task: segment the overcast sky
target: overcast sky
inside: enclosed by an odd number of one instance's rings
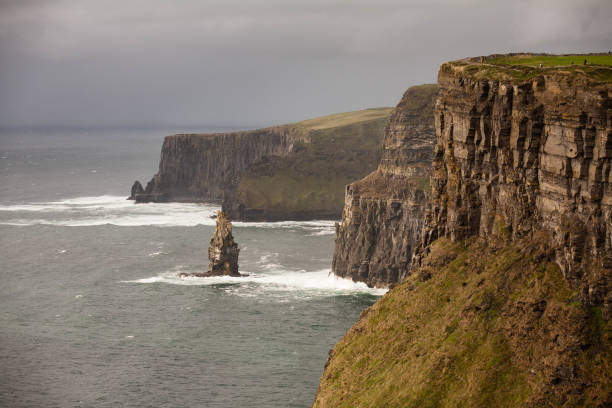
[[[446,60],[505,52],[536,51],[560,53],[608,51],[612,46],[612,2],[608,0],[541,0],[526,1],[458,0],[370,0],[216,0],[0,0],[0,127],[27,126],[148,126],[182,127],[231,126],[249,127],[285,123],[315,116],[370,107],[395,106],[407,86],[435,82],[439,65]]]

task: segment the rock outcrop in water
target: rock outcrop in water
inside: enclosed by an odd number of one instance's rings
[[[365,282],[368,286],[387,286],[401,281],[409,271],[413,249],[420,240],[426,205],[429,198],[429,177],[435,137],[433,112],[437,89],[436,85],[423,85],[409,88],[391,115],[385,133],[382,158],[377,170],[363,179],[347,186],[341,225],[337,227],[332,269],[333,273],[339,276]]]
[[[221,202],[223,210],[229,218],[251,221],[262,220],[338,219],[341,213],[345,185],[364,176],[375,169],[380,159],[383,131],[391,108],[377,108],[326,116],[293,124],[249,131],[215,134],[184,134],[165,137],[162,149],[159,170],[143,191],[134,196],[137,202],[164,202],[173,201],[196,202]]]
[[[228,276],[238,277],[242,276],[238,271],[238,262],[239,250],[238,245],[234,240],[232,233],[232,224],[225,216],[223,212],[219,210],[216,221],[216,228],[210,241],[210,245],[208,249],[209,269],[207,273],[180,274],[179,276],[184,277],[188,276],[199,277]]]
[[[232,233],[232,223],[225,217],[224,213],[220,211],[217,216],[216,227],[214,234],[210,241],[210,245],[208,251],[208,257],[210,262],[208,276],[230,275],[228,276],[241,276],[238,270],[238,261],[239,251],[238,244],[234,241]]]
[[[127,198],[130,200],[136,200],[136,196],[139,196],[145,193],[145,191],[143,187],[139,181],[135,181],[132,186],[130,196]]]
[[[373,306],[363,312],[357,324],[335,346],[326,365],[313,407],[360,406],[415,407],[426,406],[521,407],[612,407],[612,326],[611,322],[612,234],[612,66],[526,67],[520,56],[494,56],[443,63],[439,73],[439,94],[435,109],[436,140],[431,176],[431,199],[420,242],[407,277]]]

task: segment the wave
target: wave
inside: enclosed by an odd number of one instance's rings
[[[233,277],[225,276],[201,278],[197,277],[178,277],[179,272],[188,272],[184,270],[165,272],[157,276],[122,282],[146,284],[158,283],[193,286],[205,286],[227,284],[242,286],[256,284],[259,288],[259,292],[251,287],[246,287],[241,291],[234,288],[229,291],[239,296],[243,295],[250,297],[259,293],[272,291],[291,292],[299,291],[314,294],[325,295],[363,293],[380,296],[387,292],[387,289],[377,288],[370,288],[364,283],[338,277],[330,273],[329,269],[314,271],[296,271],[272,274],[252,274],[242,277]]]
[[[108,209],[125,208],[134,204],[133,201],[128,200],[124,197],[117,196],[103,195],[104,196],[81,197],[56,201],[37,203],[18,204],[8,205],[0,205],[0,211],[24,211],[28,212],[59,211],[71,211],[77,209],[99,209],[103,208]]]
[[[0,205],[0,224],[16,226],[46,225],[75,227],[108,225],[123,226],[157,226],[166,227],[177,226],[188,227],[200,225],[214,226],[216,212],[221,209],[218,205],[201,203],[136,203],[123,196],[103,195],[72,198],[55,201],[32,203],[8,204]],[[280,222],[233,222],[234,228],[279,228],[310,231],[312,235],[328,235],[334,233],[334,221],[282,221]]]
[[[182,226],[215,225],[213,217],[220,208],[216,205],[189,203],[149,203],[137,204],[123,196],[102,195],[90,197],[80,197],[48,202],[5,205],[0,205],[0,224],[21,226],[38,225],[71,226],[94,226],[105,225],[128,226]]]

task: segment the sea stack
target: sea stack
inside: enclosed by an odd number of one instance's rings
[[[128,200],[136,200],[136,195],[141,195],[145,193],[145,190],[142,185],[137,179],[132,185],[130,197],[128,197]]]
[[[209,270],[206,276],[220,276],[224,275],[233,276],[242,276],[238,271],[238,262],[239,250],[238,245],[234,240],[232,234],[232,225],[223,212],[219,211],[217,215],[216,228],[213,236],[210,241],[210,245],[208,251],[208,257],[210,262],[209,266]]]
[[[216,228],[212,238],[210,240],[210,245],[208,249],[209,269],[207,272],[197,273],[180,273],[178,277],[202,277],[225,276],[231,276],[235,277],[246,276],[238,273],[238,262],[239,250],[238,245],[234,240],[232,234],[232,224],[222,211],[218,211],[217,217]]]

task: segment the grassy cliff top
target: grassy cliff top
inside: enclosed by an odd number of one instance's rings
[[[601,82],[612,82],[612,54],[573,54],[563,55],[541,54],[524,54],[493,55],[484,57],[469,58],[450,62],[452,66],[459,68],[464,72],[477,79],[514,80],[524,81],[542,75],[558,74],[569,75],[583,75],[591,80]]]
[[[373,108],[362,110],[340,113],[323,116],[306,120],[292,124],[307,130],[319,130],[345,126],[361,122],[386,118],[389,116],[393,108],[389,107],[382,107],[380,108]]]

